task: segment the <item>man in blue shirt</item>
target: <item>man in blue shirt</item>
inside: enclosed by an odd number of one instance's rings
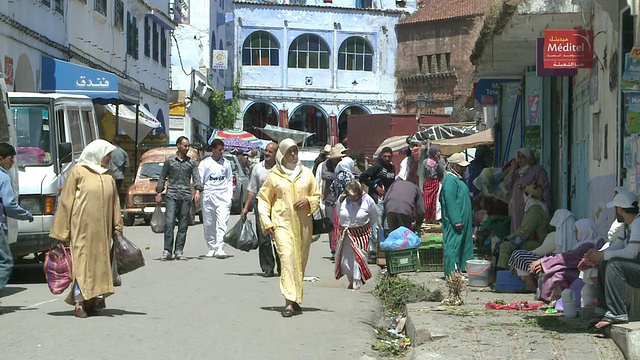
[[[0,143],[0,290],[5,287],[10,277],[13,265],[13,261],[8,242],[8,227],[6,219],[7,216],[20,220],[26,220],[33,221],[33,217],[31,213],[18,205],[15,199],[15,194],[8,171],[13,165],[16,152],[12,145],[5,143]]]

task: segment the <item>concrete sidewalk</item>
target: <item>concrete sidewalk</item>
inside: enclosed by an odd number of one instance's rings
[[[412,340],[410,359],[567,359],[575,360],[606,359],[624,359],[623,354],[612,340],[594,332],[587,324],[588,319],[566,319],[560,314],[547,314],[542,310],[522,311],[500,310],[489,310],[485,308],[485,303],[499,300],[507,303],[521,301],[537,303],[530,294],[497,293],[488,288],[467,287],[463,295],[465,305],[459,307],[443,306],[438,303],[420,303],[407,305],[407,334]],[[397,275],[425,285],[431,292],[439,288],[446,296],[447,290],[442,272],[418,272]]]

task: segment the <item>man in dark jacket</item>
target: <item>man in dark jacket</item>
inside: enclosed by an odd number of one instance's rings
[[[401,226],[404,226],[415,231],[420,228],[425,216],[425,208],[422,193],[416,184],[407,180],[397,179],[391,186],[385,196],[384,203],[389,233]],[[416,218],[415,226],[412,226],[414,214]]]
[[[391,162],[393,153],[392,149],[388,147],[384,147],[380,152],[378,162],[364,171],[359,178],[360,182],[369,187],[369,195],[377,202],[379,216],[377,222],[372,229],[372,240],[369,244],[369,254],[371,262],[371,257],[375,257],[377,253],[377,245],[379,242],[379,229],[384,225],[384,197],[386,193],[395,180],[396,176],[396,171],[395,167]]]

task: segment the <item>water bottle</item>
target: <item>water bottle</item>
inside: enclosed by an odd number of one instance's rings
[[[587,303],[588,304],[597,296],[595,286],[591,284],[585,284],[582,289],[581,292],[581,307],[586,307]]]
[[[577,312],[575,296],[574,291],[568,288],[561,292],[561,294],[564,310],[564,314],[565,318],[573,318],[577,316]]]

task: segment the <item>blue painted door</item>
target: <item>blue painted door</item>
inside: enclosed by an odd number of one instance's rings
[[[575,214],[576,219],[590,217],[589,210],[589,159],[590,153],[589,142],[591,117],[589,111],[589,92],[588,81],[583,81],[574,88],[572,100],[572,113],[570,126],[571,136],[571,142],[569,158],[570,164],[570,210]]]

